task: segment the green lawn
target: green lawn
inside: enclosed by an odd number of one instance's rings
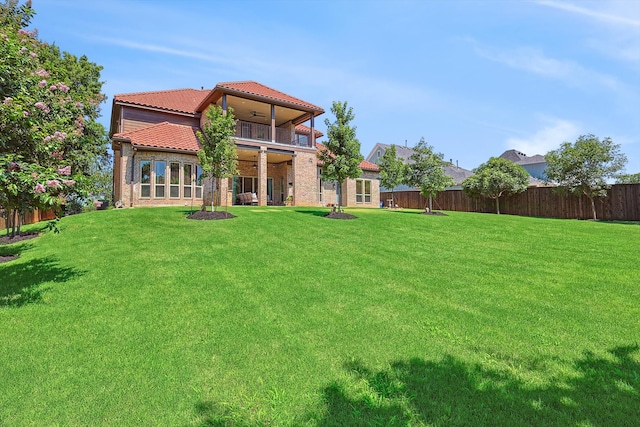
[[[167,208],[97,211],[60,220],[61,233],[0,247],[0,256],[18,252],[21,258],[0,265],[0,425],[227,426],[283,425],[442,426],[640,426],[640,225],[450,212],[444,217],[419,215],[416,211],[347,209],[357,220],[330,220],[322,217],[326,210],[307,208],[245,208],[229,209],[238,218],[219,221],[185,220],[186,209]]]

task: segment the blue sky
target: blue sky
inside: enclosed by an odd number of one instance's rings
[[[324,118],[334,120],[329,108],[334,100],[348,101],[355,111],[357,132],[365,157],[377,142],[413,146],[422,138],[462,167],[470,169],[512,147],[529,155],[542,154],[585,133],[613,139],[628,157],[627,173],[640,172],[640,1],[566,1],[562,0],[444,1],[304,1],[111,0],[107,1],[32,0],[37,14],[32,23],[40,38],[74,54],[83,55],[103,66],[104,91],[109,98],[103,106],[101,122],[108,126],[113,94],[182,88],[212,88],[217,82],[254,80],[323,107],[327,112],[315,124],[324,131]]]

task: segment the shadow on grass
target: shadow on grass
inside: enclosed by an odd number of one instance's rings
[[[411,425],[496,426],[513,426],[518,425],[551,426],[583,425],[594,426],[640,426],[640,364],[637,360],[639,348],[638,344],[611,349],[608,357],[598,357],[588,351],[578,360],[566,364],[574,369],[574,373],[552,377],[545,386],[534,385],[515,376],[507,370],[499,371],[465,363],[450,355],[439,361],[427,361],[420,359],[401,360],[391,363],[388,369],[376,372],[370,370],[359,361],[345,363],[347,377],[328,385],[322,392],[323,399],[320,409],[290,420],[287,425],[344,426],[407,426]],[[236,411],[208,402],[199,404],[196,409],[200,422],[198,426],[233,426],[266,425],[260,420],[256,423],[247,422],[242,411]],[[543,372],[547,363],[557,363],[555,359],[536,360],[531,366]]]
[[[328,215],[331,211],[332,210],[329,208],[322,210],[294,210],[295,212],[305,214],[321,217],[326,217],[324,216]]]
[[[53,257],[42,258],[24,262],[18,260],[4,264],[0,264],[0,298],[0,307],[20,307],[28,304],[41,302],[43,293],[47,290],[40,285],[47,282],[64,282],[74,277],[81,275],[82,273],[72,268],[64,267],[60,267],[57,260]],[[21,251],[25,248],[19,248]]]

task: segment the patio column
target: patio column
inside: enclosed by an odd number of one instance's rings
[[[226,94],[223,94],[222,97],[222,105],[223,115],[226,115],[227,111],[227,99]]]
[[[310,136],[309,140],[312,148],[315,147],[315,140],[314,121],[314,115],[315,114],[311,113],[310,126]]]
[[[258,181],[258,206],[267,206],[267,152],[266,147],[260,147],[258,155],[257,167]]]
[[[293,201],[292,206],[295,206],[297,203],[297,198],[298,194],[296,193],[297,191],[296,179],[297,159],[297,154],[293,153],[295,154],[292,154],[292,164],[291,177],[292,189],[291,193],[293,197]]]
[[[272,142],[276,142],[276,126],[275,109],[275,105],[271,104],[270,106],[271,116],[271,140]]]

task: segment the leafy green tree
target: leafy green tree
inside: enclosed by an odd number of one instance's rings
[[[403,160],[403,159],[397,157],[397,153],[396,146],[392,144],[389,148],[386,149],[382,157],[378,159],[378,165],[380,169],[380,182],[383,187],[391,189],[392,197],[391,195],[392,205],[394,202],[394,187],[395,187],[401,184],[406,180],[407,166]]]
[[[462,184],[464,192],[473,197],[481,196],[490,198],[495,200],[497,214],[500,214],[499,198],[504,195],[517,194],[523,192],[527,189],[529,181],[529,175],[523,167],[503,158],[493,157],[487,162],[482,164],[473,170],[474,174],[464,180]]]
[[[203,131],[198,131],[197,135],[203,148],[198,151],[198,157],[203,170],[203,177],[210,177],[212,182],[212,187],[214,192],[220,188],[220,179],[232,177],[237,171],[237,160],[238,156],[235,143],[232,138],[235,133],[235,121],[232,108],[228,108],[226,113],[218,106],[211,106],[206,112],[207,120],[203,127]],[[220,197],[212,197],[212,211],[215,211],[216,200]]]
[[[0,186],[0,202],[15,234],[25,213],[35,208],[59,208],[69,195],[86,193],[87,186],[92,182],[91,166],[107,155],[107,140],[105,128],[96,122],[104,96],[100,92],[103,83],[98,80],[102,68],[88,61],[86,57],[78,58],[38,39],[37,32],[25,29],[34,14],[29,2],[23,5],[14,0],[6,0],[0,7],[0,130],[0,181],[10,184]]]
[[[621,174],[617,175],[616,180],[616,184],[639,184],[640,182],[640,173],[637,173],[633,174]]]
[[[444,168],[447,163],[443,159],[443,154],[434,152],[432,147],[422,137],[417,145],[413,149],[413,154],[409,157],[408,171],[406,175],[406,183],[411,186],[419,188],[423,197],[428,198],[428,205],[429,211],[433,211],[432,201],[438,192],[444,191],[449,186],[456,185],[453,178],[445,174]]]
[[[565,142],[556,150],[550,151],[545,157],[547,164],[545,174],[550,181],[558,185],[561,190],[565,190],[577,195],[583,194],[590,200],[591,204],[593,219],[597,219],[594,199],[598,197],[606,197],[609,186],[606,180],[616,178],[617,174],[623,170],[627,160],[625,155],[620,152],[620,146],[616,144],[608,137],[601,140],[593,135],[589,134],[580,136],[575,143]]]
[[[327,149],[318,151],[318,157],[322,164],[322,175],[323,179],[337,182],[338,194],[338,211],[341,211],[342,199],[342,193],[341,188],[344,181],[348,178],[356,178],[360,176],[362,172],[359,165],[364,159],[360,151],[360,143],[356,137],[356,128],[350,124],[354,119],[353,109],[348,106],[347,102],[334,101],[332,105],[331,110],[335,117],[333,124],[329,119],[325,119],[327,130],[328,141],[324,144]]]

